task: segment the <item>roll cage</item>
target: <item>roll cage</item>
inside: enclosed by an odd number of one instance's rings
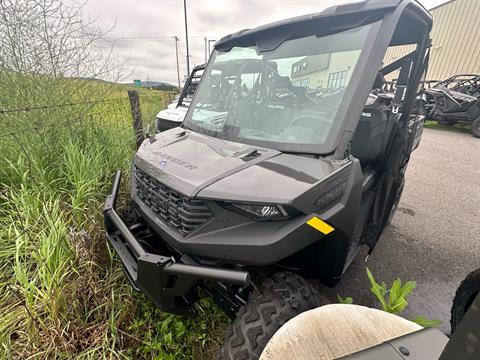
[[[191,74],[187,80],[183,88],[177,103],[177,107],[181,106],[183,104],[183,100],[188,96],[194,95],[196,88],[198,85],[202,76],[202,75],[197,73],[203,72],[205,69],[206,64],[202,64],[197,66],[193,69]]]
[[[433,87],[438,88],[442,87],[447,88],[451,90],[460,92],[464,93],[468,95],[477,96],[480,94],[480,75],[474,74],[459,74],[452,76],[447,79],[440,82]]]
[[[315,146],[300,144],[287,144],[279,150],[286,152],[331,155],[334,160],[343,159],[348,151],[353,135],[369,94],[380,69],[388,47],[403,45],[415,45],[415,51],[408,56],[409,63],[403,73],[402,81],[395,91],[394,111],[403,113],[402,120],[407,123],[417,91],[417,85],[425,69],[426,52],[430,45],[429,32],[432,25],[431,15],[415,0],[368,0],[361,2],[331,7],[320,13],[307,16],[298,17],[249,30],[244,30],[225,37],[215,44],[214,52],[227,52],[236,46],[256,46],[257,52],[268,54],[268,51],[276,49],[285,41],[310,35],[324,36],[372,23],[366,43],[362,50],[356,66],[334,119],[332,128],[326,142]],[[406,64],[396,61],[394,66],[401,67]],[[214,62],[210,61],[206,69],[207,73]],[[190,108],[186,118],[190,117],[192,109]]]

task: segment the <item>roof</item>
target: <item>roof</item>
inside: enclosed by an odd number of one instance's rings
[[[205,69],[206,65],[205,63],[203,64],[201,64],[194,67],[192,71],[193,72],[200,70],[201,70]]]
[[[433,11],[431,10],[435,10],[437,9],[453,2],[457,0],[443,0],[446,2],[437,5],[429,9],[429,12]]]
[[[272,31],[285,30],[296,27],[296,25],[300,25],[304,27],[310,25],[314,22],[343,15],[350,16],[353,23],[357,16],[369,14],[376,14],[383,17],[386,13],[392,10],[404,2],[412,3],[416,4],[423,14],[419,14],[431,22],[431,17],[427,10],[416,0],[364,0],[362,1],[332,6],[321,12],[295,17],[271,23],[251,29],[245,29],[235,33],[225,36],[217,42],[214,47],[218,50],[228,50],[234,44],[240,42],[247,41],[260,35],[268,34]]]

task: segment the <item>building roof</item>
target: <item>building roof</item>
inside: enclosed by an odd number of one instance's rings
[[[428,10],[430,13],[433,10],[435,10],[448,4],[457,1],[455,0],[445,0],[445,2],[437,5],[433,7]]]

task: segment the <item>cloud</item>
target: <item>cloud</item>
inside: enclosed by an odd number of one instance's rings
[[[107,41],[102,41],[98,46],[104,47],[114,44],[118,56],[125,60],[127,71],[132,73],[131,78],[163,81],[176,84],[177,78],[174,35],[178,37],[180,72],[182,80],[186,74],[186,57],[183,0],[88,0],[83,16],[91,18],[98,17],[98,24],[104,28],[108,28],[116,24]],[[204,37],[217,40],[226,35],[244,29],[295,16],[322,11],[326,7],[352,0],[257,0],[187,0],[188,21],[189,27],[190,67],[203,63],[205,58]],[[436,6],[446,0],[420,0],[427,7]]]

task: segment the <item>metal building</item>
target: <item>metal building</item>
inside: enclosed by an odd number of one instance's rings
[[[454,0],[443,4],[430,10],[433,17],[433,28],[431,34],[432,40],[432,44],[427,80],[442,80],[459,73],[480,73],[480,0]],[[385,63],[387,64],[413,50],[411,47],[399,47],[390,49],[385,58]]]

